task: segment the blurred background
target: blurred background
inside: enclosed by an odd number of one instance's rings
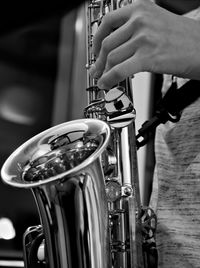
[[[16,148],[34,135],[54,125],[67,121],[83,117],[83,110],[87,103],[85,91],[86,85],[86,47],[84,7],[80,7],[63,16],[55,16],[5,35],[0,37],[0,168],[6,159]],[[0,180],[0,267],[23,267],[22,256],[22,236],[26,229],[30,226],[39,224],[38,214],[31,190],[16,189],[6,185]],[[153,115],[156,100],[160,95],[160,90],[162,79],[159,75],[142,73],[135,76],[133,82],[136,112],[137,110],[136,129],[140,127],[142,123]],[[141,181],[141,188],[143,189],[146,182],[151,182],[154,164],[153,141],[139,152],[139,170]],[[174,12],[181,14],[199,5],[199,1],[177,0],[157,0],[160,5]],[[143,199],[145,199],[146,192],[142,190]]]
[[[84,91],[86,87],[85,62],[85,42],[83,9],[81,8],[72,11],[65,16],[55,16],[15,31],[6,35],[1,36],[0,41],[0,167],[10,154],[23,143],[34,135],[54,125],[73,119],[83,117],[82,111],[86,103],[86,95]],[[31,190],[16,189],[6,185],[0,179],[0,267],[19,267],[23,266],[22,259],[22,237],[26,229],[30,226],[39,224],[38,214]]]

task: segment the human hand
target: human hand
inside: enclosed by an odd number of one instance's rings
[[[172,74],[181,77],[196,79],[200,79],[200,23],[192,19],[182,16],[176,15],[162,8],[148,0],[135,0],[133,4],[129,5],[117,10],[108,13],[104,18],[94,38],[93,49],[94,53],[97,57],[95,64],[91,69],[91,76],[99,78],[98,87],[105,89],[110,88],[127,77],[139,72],[146,71],[155,73]]]

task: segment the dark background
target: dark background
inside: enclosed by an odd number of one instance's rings
[[[29,2],[29,6],[24,6],[19,2],[17,6],[0,7],[0,167],[9,155],[20,145],[34,135],[51,126],[54,112],[55,85],[55,81],[58,74],[58,56],[60,41],[61,22],[68,8],[72,9],[66,0],[59,4],[57,8],[49,3],[42,3],[39,9],[36,2],[36,4]],[[6,185],[0,180],[0,219],[4,217],[8,218],[12,221],[16,231],[16,237],[11,240],[4,240],[0,238],[0,259],[5,258],[22,258],[22,236],[27,227],[38,224],[39,220],[34,200],[30,190],[19,190]],[[198,6],[200,0],[157,0],[158,4],[178,14],[182,14]],[[75,16],[72,16],[69,24],[66,30],[69,37],[69,53],[72,53]],[[155,89],[154,101],[159,96],[162,79],[160,76],[155,76],[153,82]],[[152,144],[150,144],[150,153],[147,157],[152,157]],[[73,1],[74,5],[82,1]],[[72,63],[68,62],[68,70]],[[66,120],[70,118],[66,113]]]
[[[32,23],[12,31],[9,29],[8,33],[1,35],[0,40],[0,168],[9,155],[18,147],[28,139],[40,132],[52,126],[55,111],[54,102],[56,91],[56,81],[58,74],[58,58],[61,41],[61,29],[63,16],[57,15],[40,20],[36,23]],[[16,232],[15,239],[7,240],[1,238],[1,225],[0,228],[0,260],[9,259],[22,259],[22,238],[25,231],[28,227],[39,224],[39,218],[34,199],[30,190],[14,188],[5,184],[0,179],[0,223],[2,218],[7,218],[12,222]],[[69,39],[66,49],[72,54],[72,48],[74,40],[74,28],[76,13],[75,10],[70,13],[69,23],[66,29],[66,33]],[[66,66],[66,75],[72,63],[68,61],[69,67]],[[70,119],[68,115],[64,114],[61,118]]]

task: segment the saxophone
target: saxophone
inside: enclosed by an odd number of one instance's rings
[[[28,228],[25,233],[23,239],[25,268],[33,268],[119,268],[144,268],[157,267],[151,261],[148,252],[154,247],[155,241],[154,237],[156,221],[155,215],[150,208],[142,208],[141,204],[137,164],[137,156],[134,119],[136,114],[133,104],[133,100],[131,84],[131,78],[126,79],[108,91],[100,90],[97,86],[97,81],[91,78],[88,71],[87,79],[88,105],[84,110],[85,118],[64,123],[50,128],[38,134],[23,144],[11,154],[2,167],[1,174],[4,182],[15,187],[31,189],[37,205],[41,223],[39,226],[33,226]],[[92,51],[92,41],[96,30],[103,17],[106,13],[130,3],[132,1],[114,0],[89,0],[86,5],[87,31],[87,69],[96,61]]]

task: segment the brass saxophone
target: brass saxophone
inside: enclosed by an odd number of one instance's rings
[[[138,177],[136,144],[134,119],[136,114],[134,109],[131,82],[131,77],[107,91],[100,90],[97,86],[97,81],[91,78],[88,71],[87,79],[88,105],[84,111],[85,119],[76,120],[55,126],[40,133],[23,144],[7,159],[2,168],[1,173],[4,182],[15,187],[31,189],[35,198],[42,225],[29,227],[23,238],[25,268],[45,267],[52,268],[145,268],[156,267],[150,263],[146,248],[151,248],[154,243],[154,236],[156,219],[151,209],[141,207],[140,193]],[[104,15],[109,12],[131,2],[123,0],[89,0],[86,5],[87,31],[87,69],[96,61],[92,51],[92,41],[96,30]]]

